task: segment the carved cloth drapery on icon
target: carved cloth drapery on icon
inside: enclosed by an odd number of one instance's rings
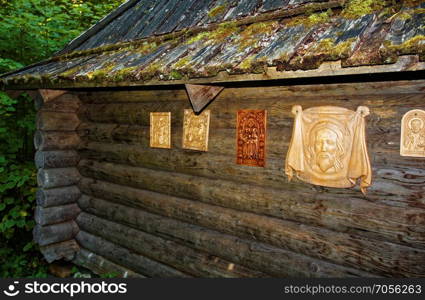
[[[200,115],[196,115],[191,109],[185,109],[184,112],[183,138],[183,148],[188,149],[204,151],[208,151],[208,138],[209,132],[210,114],[210,110],[203,111]]]
[[[171,112],[150,112],[150,147],[157,148],[171,148]]]
[[[415,109],[408,112],[404,115],[402,119],[401,132],[400,151],[400,155],[405,156],[421,157],[425,157],[425,111],[423,110]]]
[[[285,171],[291,181],[294,174],[301,180],[317,185],[342,188],[353,187],[359,178],[361,190],[365,195],[367,189],[371,184],[371,168],[365,140],[365,118],[369,113],[369,108],[360,105],[355,112],[341,107],[327,106],[309,108],[303,111],[301,106],[297,105],[292,107],[292,112],[295,116],[293,133],[286,160]]]
[[[265,150],[266,128],[266,110],[240,110],[237,114],[237,164],[264,167],[265,165]]]

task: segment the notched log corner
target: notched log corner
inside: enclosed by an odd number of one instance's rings
[[[50,263],[54,261],[63,259],[68,261],[72,261],[76,256],[76,255],[80,250],[78,243],[73,239],[67,241],[56,243],[45,246],[40,246],[40,250],[47,262]]]

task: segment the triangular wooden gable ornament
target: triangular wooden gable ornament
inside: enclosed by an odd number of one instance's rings
[[[224,89],[224,87],[216,86],[201,85],[185,84],[186,89],[194,112],[197,114],[201,112],[219,93]]]
[[[45,103],[53,100],[66,93],[67,93],[67,90],[62,90],[44,89],[39,89],[38,91],[42,97]]]

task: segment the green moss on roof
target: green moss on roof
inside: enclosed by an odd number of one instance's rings
[[[183,78],[183,74],[182,74],[176,70],[172,70],[170,73],[170,78],[174,80],[179,80]]]
[[[190,62],[191,58],[192,57],[186,56],[182,58],[176,62],[173,66],[175,68],[179,69],[185,66]]]
[[[327,10],[328,11],[317,13],[313,13],[307,16],[301,16],[293,18],[292,18],[288,21],[286,25],[289,26],[294,26],[303,25],[309,27],[315,26],[315,25],[329,22],[330,21],[332,16],[333,16],[333,12],[331,9]]]
[[[400,55],[414,54],[418,54],[422,57],[425,53],[425,35],[418,35],[398,45],[393,44],[387,40],[384,44],[383,48],[380,52],[387,56],[394,57]]]
[[[239,50],[242,51],[248,47],[253,46],[262,39],[258,37],[261,35],[271,34],[274,30],[278,28],[279,23],[276,21],[269,21],[265,22],[261,22],[252,24],[246,27],[244,30],[239,33],[238,44],[239,42]]]
[[[137,69],[137,66],[132,66],[134,67],[129,67],[120,69],[116,71],[112,74],[112,78],[114,81],[118,81],[123,80],[129,77],[129,75]]]
[[[325,39],[321,41],[320,42],[314,50],[319,54],[326,56],[327,60],[331,61],[336,60],[343,59],[348,57],[351,50],[353,44],[356,40],[356,38],[350,38],[343,42],[336,44],[335,45],[335,40],[331,39]]]
[[[222,14],[226,11],[227,7],[227,2],[226,4],[220,5],[217,6],[211,9],[208,13],[208,17],[211,18],[215,18],[217,16]]]
[[[363,16],[369,14],[380,11],[384,13],[394,13],[398,11],[401,6],[402,1],[392,0],[348,0],[345,5],[342,11],[341,16],[352,19],[358,18]]]
[[[239,29],[235,22],[228,22],[220,24],[219,24],[217,28],[211,31],[205,31],[201,32],[187,40],[186,44],[191,44],[199,41],[202,40],[212,43],[220,42],[224,39],[230,36],[238,31]]]

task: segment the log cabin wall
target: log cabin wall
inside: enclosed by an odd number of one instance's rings
[[[425,159],[399,156],[400,124],[403,113],[415,108],[424,109],[424,81],[399,81],[395,82],[351,83],[282,86],[227,87],[208,107],[211,112],[209,152],[201,152],[182,149],[183,110],[191,107],[184,88],[156,90],[108,91],[78,92],[83,105],[79,118],[82,122],[78,129],[81,139],[78,169],[82,176],[79,187],[83,195],[78,202],[82,210],[77,219],[80,230],[76,238],[81,248],[76,262],[97,270],[107,261],[111,269],[128,270],[127,276],[170,277],[347,277],[356,276],[425,277]],[[290,110],[295,103],[305,108],[324,105],[339,106],[354,110],[360,105],[369,106],[371,113],[367,118],[367,143],[373,169],[373,183],[365,198],[358,188],[340,189],[315,186],[295,180],[289,183],[284,173],[284,164],[294,120]],[[236,165],[236,112],[240,109],[267,109],[266,168]],[[149,112],[169,112],[172,116],[172,149],[154,149],[149,147]]]
[[[50,99],[48,90],[41,90],[40,95],[36,97],[37,119],[36,125],[37,129],[34,140],[36,150],[35,163],[38,170],[37,175],[37,180],[39,188],[36,194],[37,206],[35,212],[36,225],[33,232],[35,242],[39,244],[41,251],[48,262],[64,258],[69,260],[73,259],[79,247],[74,238],[78,231],[78,226],[74,220],[80,212],[77,201],[81,194],[77,185],[80,179],[80,175],[77,168],[79,157],[76,150],[80,140],[76,130],[80,123],[78,116],[78,111],[80,107],[80,102],[77,96],[67,93],[53,99]]]

